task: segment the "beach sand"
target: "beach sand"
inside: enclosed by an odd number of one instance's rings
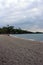
[[[43,42],[39,42],[26,40],[13,37],[5,35],[0,35],[0,65],[43,65]]]

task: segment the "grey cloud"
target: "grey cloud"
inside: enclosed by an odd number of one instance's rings
[[[34,1],[30,0],[32,1],[28,0],[24,0],[24,3],[23,1],[24,4],[21,3],[23,0],[19,0],[18,3],[15,4],[13,1],[15,0],[11,0],[11,3],[10,0],[9,1],[8,3],[8,0],[0,0],[0,5],[1,3],[0,8],[0,22],[1,20],[0,24],[2,24],[0,26],[3,25],[1,26],[9,24],[11,25],[15,25],[16,27],[20,27],[24,29],[25,29],[29,30],[27,29],[31,30],[29,29],[33,30],[34,27],[34,31],[36,29],[42,29],[43,31],[43,0],[32,0]],[[20,1],[20,2],[19,3],[19,1]],[[25,1],[26,1],[26,2],[25,3]],[[23,5],[24,5],[24,6],[23,7]]]

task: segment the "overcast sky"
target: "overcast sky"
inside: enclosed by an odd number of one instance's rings
[[[23,29],[34,31],[43,31],[43,0],[0,0],[0,27],[4,26],[5,25],[9,25],[7,24],[12,25],[14,25],[16,27],[21,27]]]

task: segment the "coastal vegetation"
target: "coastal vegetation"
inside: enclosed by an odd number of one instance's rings
[[[5,26],[1,28],[0,29],[0,34],[29,34],[27,33],[32,34],[38,34],[43,32],[33,32],[25,30],[23,30],[20,28],[15,28],[14,26],[10,26],[9,25]]]

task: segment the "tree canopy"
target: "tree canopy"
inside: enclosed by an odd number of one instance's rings
[[[6,26],[5,26],[1,28],[0,29],[0,34],[21,34],[28,33],[32,33],[32,32],[24,30],[23,30],[20,28],[17,29],[17,27],[15,30],[14,26],[10,26],[8,25]]]
[[[43,32],[33,32],[25,30],[23,30],[20,28],[15,28],[14,26],[10,26],[8,25],[6,26],[5,26],[1,28],[0,29],[0,34],[29,34],[27,33],[32,34],[43,34]]]

